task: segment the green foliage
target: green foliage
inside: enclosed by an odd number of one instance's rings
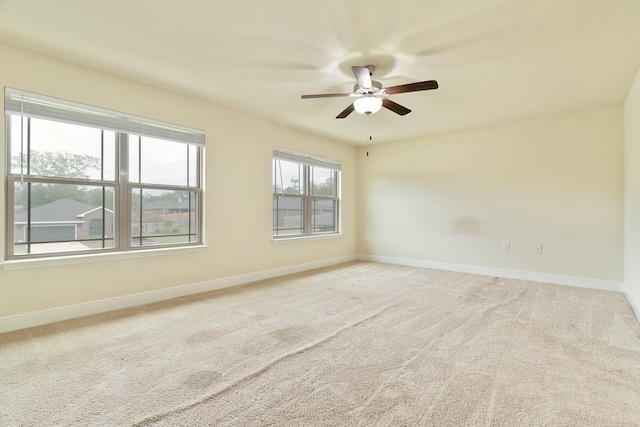
[[[114,210],[114,190],[109,187],[105,187],[105,193],[104,204],[103,201],[103,188],[96,188],[89,190],[84,190],[82,193],[82,199],[75,199],[83,202],[95,207],[102,206],[104,205],[107,209]]]
[[[100,171],[101,163],[99,158],[93,156],[70,153],[66,151],[52,152],[48,151],[42,152],[34,150],[30,154],[29,175],[61,178],[90,179],[90,171]],[[82,202],[95,207],[104,206],[108,209],[114,210],[114,188],[63,184],[41,183],[31,183],[31,199],[32,207],[36,207],[67,198]],[[189,198],[189,192],[183,191],[181,192],[170,192],[154,195],[144,194],[144,203],[150,203],[155,201],[176,202]],[[15,191],[15,197],[16,205],[20,205],[22,200],[26,204],[27,185],[17,185]],[[21,159],[18,155],[13,157],[13,164],[15,168],[20,168]],[[133,201],[134,207],[139,205],[139,198],[134,196]]]
[[[33,208],[59,200],[67,198],[82,202],[95,207],[103,206],[103,187],[90,187],[74,185],[58,184],[31,183],[31,203]],[[23,200],[26,205],[26,199],[27,185],[16,186],[15,193],[15,197],[16,205],[20,205]],[[114,210],[114,202],[113,189],[109,187],[104,187],[105,199],[104,205],[107,209]]]
[[[299,179],[295,177],[291,177],[289,181],[292,184],[284,189],[284,194],[301,194],[300,189],[300,181]]]
[[[29,175],[81,179],[88,179],[90,176],[88,172],[92,170],[100,170],[101,162],[99,158],[93,156],[71,153],[64,151],[53,152],[49,151],[40,152],[33,149],[30,153],[30,159],[28,167]],[[13,159],[13,165],[19,167],[21,162],[20,156],[16,155]]]
[[[170,191],[172,192],[167,192],[155,195],[145,194],[144,197],[145,201],[149,203],[151,202],[160,201],[168,202],[172,203],[187,200],[189,196],[189,192],[185,191]]]
[[[101,164],[100,159],[93,156],[70,153],[66,151],[51,152],[49,151],[41,152],[34,150],[30,154],[30,160],[28,170],[30,176],[41,176],[61,178],[86,179],[90,178],[89,172],[93,170],[100,170]],[[78,185],[41,183],[31,183],[31,202],[33,208],[63,199],[68,198],[83,202],[95,207],[103,205],[103,190],[105,193],[105,206],[109,209],[113,209],[114,202],[113,189],[106,187],[82,186]],[[16,186],[16,205],[21,201],[26,201],[27,185]],[[20,167],[20,156],[13,156],[13,163],[15,167]]]
[[[313,195],[320,196],[335,196],[335,181],[333,177],[329,177],[324,181],[318,184],[314,183],[311,183],[311,190]],[[284,189],[284,194],[294,195],[303,194],[300,190],[300,185],[299,180],[292,178],[290,180],[291,185]],[[282,193],[280,185],[276,184],[275,189],[276,194],[280,194]]]
[[[329,177],[323,182],[319,184],[312,183],[312,194],[318,196],[334,196],[335,183],[332,177]]]

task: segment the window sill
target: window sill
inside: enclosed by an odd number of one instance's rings
[[[344,235],[341,233],[337,233],[335,234],[318,235],[310,236],[292,237],[276,238],[272,238],[272,244],[278,245],[276,244],[294,243],[307,241],[320,240],[331,239],[336,238],[340,238]]]
[[[66,265],[75,264],[97,262],[149,257],[178,254],[201,252],[206,251],[209,245],[199,245],[197,246],[158,248],[141,250],[74,255],[27,259],[8,260],[0,263],[4,271]]]

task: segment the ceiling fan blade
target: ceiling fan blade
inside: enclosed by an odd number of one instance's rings
[[[370,71],[368,67],[352,66],[352,70],[357,80],[359,86],[362,88],[368,89],[372,87],[371,75]]]
[[[382,106],[402,116],[403,116],[411,112],[411,110],[384,97],[383,101]]]
[[[352,103],[335,118],[338,119],[342,119],[347,117],[350,113],[354,111],[354,107],[353,103]]]
[[[304,99],[320,98],[335,97],[345,97],[353,95],[349,93],[333,93],[331,94],[318,94],[302,95],[301,98]]]
[[[436,80],[426,81],[413,83],[394,86],[386,88],[384,89],[388,95],[417,91],[430,90],[438,88],[438,84]]]

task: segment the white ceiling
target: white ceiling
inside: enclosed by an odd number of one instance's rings
[[[376,65],[374,79],[386,86],[435,79],[441,87],[436,90],[395,95],[390,98],[414,111],[403,117],[384,109],[369,118],[374,144],[563,111],[623,102],[640,65],[640,0],[270,0],[0,0],[0,39],[78,63],[203,99],[218,105],[245,112],[279,124],[355,145],[366,143],[367,117],[354,113],[342,121],[334,118],[352,101],[348,98],[299,99],[302,94],[352,91],[355,79],[349,68],[353,65]]]

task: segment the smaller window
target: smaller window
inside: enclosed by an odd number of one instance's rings
[[[326,234],[335,234],[339,232],[339,181],[341,166],[340,162],[302,153],[293,152],[274,147],[272,168],[273,214],[273,238],[280,238],[299,237]]]

